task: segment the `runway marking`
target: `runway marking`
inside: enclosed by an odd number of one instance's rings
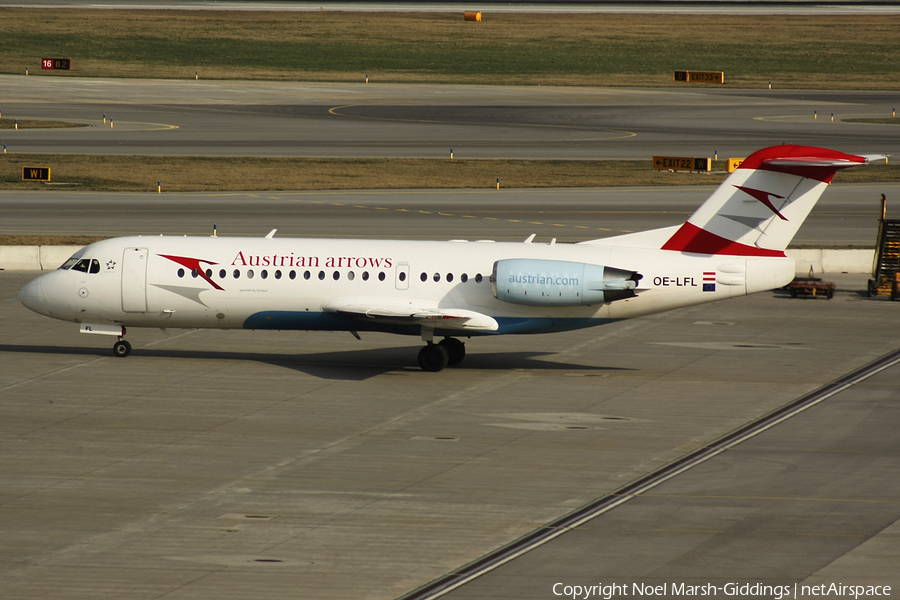
[[[143,125],[152,126],[156,129],[143,129],[149,131],[156,131],[169,130],[180,129],[180,126],[167,124],[153,123],[136,122],[122,121],[117,122],[121,124],[134,125]],[[129,131],[134,131],[140,129],[129,128]]]
[[[753,117],[753,120],[757,121],[768,122],[803,121],[814,123],[820,122],[830,124],[831,111],[829,110],[818,115],[818,119],[814,118],[814,113],[809,113],[801,115],[790,115]],[[873,114],[869,113],[862,114],[860,113],[843,113],[839,114],[835,111],[835,122],[842,121],[847,118],[886,118],[884,113]],[[850,123],[854,125],[881,125],[872,123]]]

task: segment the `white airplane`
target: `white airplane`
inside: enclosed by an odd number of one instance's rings
[[[750,155],[683,225],[570,244],[533,244],[534,234],[522,243],[410,241],[274,238],[275,230],[263,238],[137,236],[103,240],[80,249],[57,270],[39,277],[20,290],[22,304],[40,314],[81,324],[81,332],[117,336],[112,352],[120,358],[129,355],[132,346],[125,339],[126,327],[314,330],[373,331],[419,336],[426,343],[417,358],[424,371],[439,371],[464,360],[465,346],[459,338],[484,335],[545,333],[576,329],[780,287],[794,278],[794,261],[785,256],[785,249],[837,171],[885,156],[857,156],[821,148],[787,145],[767,148]]]

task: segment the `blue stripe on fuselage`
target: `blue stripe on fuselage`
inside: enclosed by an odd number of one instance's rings
[[[298,311],[264,311],[250,315],[243,324],[244,329],[328,331],[371,331],[416,336],[421,335],[421,325],[413,324],[389,323],[363,317],[356,318],[348,316],[329,313]],[[545,333],[566,331],[602,325],[616,321],[618,319],[578,318],[542,318],[496,317],[499,327],[497,331],[472,331],[435,329],[435,336],[462,336]]]

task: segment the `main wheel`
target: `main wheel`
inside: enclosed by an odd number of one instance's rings
[[[442,370],[448,365],[449,359],[449,355],[445,347],[438,344],[429,344],[421,349],[418,356],[418,362],[423,371],[432,372],[437,372]]]
[[[448,337],[443,339],[438,344],[446,349],[449,356],[448,366],[455,366],[460,364],[463,360],[465,356],[465,344],[457,338]]]
[[[127,341],[123,340],[119,340],[114,344],[113,348],[113,352],[114,356],[119,357],[124,357],[128,356],[132,352],[132,348],[131,344]]]

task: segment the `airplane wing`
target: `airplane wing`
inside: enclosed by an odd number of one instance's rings
[[[495,331],[500,327],[495,319],[485,314],[463,309],[449,309],[430,307],[403,306],[389,303],[347,302],[336,301],[323,305],[324,311],[362,319],[369,319],[379,322],[393,324],[416,324],[454,330]]]

